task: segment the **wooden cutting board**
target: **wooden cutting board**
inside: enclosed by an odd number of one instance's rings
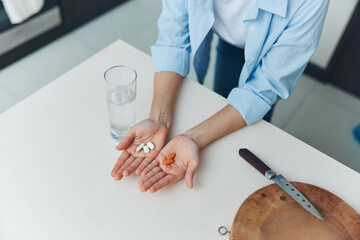
[[[308,184],[293,182],[292,183],[317,209],[323,215],[324,220],[319,219],[304,209],[294,200],[275,184],[267,186],[251,194],[244,202],[239,209],[236,215],[231,229],[230,240],[332,240],[360,240],[360,215],[344,201],[333,194],[321,188]]]

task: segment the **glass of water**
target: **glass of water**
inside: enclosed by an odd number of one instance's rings
[[[136,92],[137,75],[136,71],[128,67],[119,65],[110,68],[105,72],[104,76],[106,84],[106,95],[110,128],[110,132],[113,139],[117,141],[121,141],[123,139],[131,125],[135,124],[136,116],[135,106]]]

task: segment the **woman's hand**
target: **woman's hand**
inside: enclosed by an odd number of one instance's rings
[[[127,134],[124,138],[115,148],[120,151],[123,150],[114,167],[110,175],[116,180],[121,180],[123,176],[129,176],[135,171],[136,174],[140,174],[145,168],[150,163],[157,157],[160,150],[164,147],[169,131],[168,127],[164,124],[157,120],[150,119],[146,119],[130,128]],[[136,153],[136,149],[142,142],[146,145],[150,140],[156,147],[148,153],[146,153],[142,150]]]
[[[199,164],[199,150],[214,141],[228,134],[237,130],[246,125],[246,123],[241,114],[232,105],[228,105],[203,122],[181,135],[179,135],[172,140],[162,149],[157,158],[144,169],[141,174],[143,176],[139,183],[140,190],[144,192],[148,190],[154,192],[184,177],[185,175],[185,182],[189,188],[193,188],[193,176]],[[163,162],[170,153],[176,153],[175,162],[170,165],[164,165]]]
[[[196,141],[188,136],[184,135],[179,135],[171,140],[161,151],[155,160],[146,167],[142,173],[143,177],[139,182],[140,191],[144,192],[148,190],[152,193],[157,191],[162,188],[184,177],[185,175],[185,182],[189,188],[193,188],[193,177],[196,170],[199,164],[199,147]],[[174,163],[170,165],[164,165],[163,162],[170,153],[175,153]]]

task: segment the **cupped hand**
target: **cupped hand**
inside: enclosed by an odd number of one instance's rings
[[[161,151],[158,155],[156,159],[145,168],[141,174],[143,175],[142,179],[139,182],[140,191],[144,192],[148,190],[152,193],[157,191],[162,188],[172,183],[177,181],[185,176],[185,182],[189,188],[193,188],[193,177],[196,170],[199,164],[199,148],[197,143],[191,138],[185,135],[179,135],[171,140]],[[170,153],[175,153],[176,155],[172,164],[168,165],[163,164],[164,161]]]
[[[167,127],[159,121],[151,119],[147,119],[131,127],[124,138],[115,148],[120,151],[123,150],[114,167],[110,175],[116,180],[120,180],[124,176],[129,176],[134,172],[139,175],[145,168],[150,163],[157,157],[159,152],[165,144],[169,131],[168,127]],[[148,153],[145,153],[144,150],[137,152],[136,149],[141,143],[147,144],[150,140],[156,147]]]

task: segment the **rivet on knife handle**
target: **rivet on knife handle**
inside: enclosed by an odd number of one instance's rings
[[[262,174],[269,179],[271,179],[275,177],[276,175],[276,173],[274,172],[262,161],[251,152],[247,149],[240,149],[239,151],[239,155],[243,158],[256,169]]]

